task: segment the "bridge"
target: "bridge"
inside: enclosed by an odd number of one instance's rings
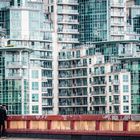
[[[48,116],[8,116],[8,118],[6,124],[6,130],[9,138],[7,139],[12,140],[18,140],[18,138],[26,140],[26,138],[33,138],[30,140],[37,138],[38,140],[43,139],[48,139],[75,140],[87,140],[91,139],[100,140],[139,140],[140,138],[140,115],[50,115]]]

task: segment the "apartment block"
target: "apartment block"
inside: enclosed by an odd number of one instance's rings
[[[136,67],[135,71],[137,74],[137,78],[134,76],[134,69],[130,67],[134,67],[134,63],[138,60],[139,48],[139,41],[112,41],[108,42],[102,42],[89,44],[81,46],[82,47],[78,49],[66,50],[62,50],[59,54],[59,110],[60,114],[84,114],[88,113],[99,114],[106,114],[104,113],[113,114],[132,114],[130,113],[136,114],[140,112],[138,103],[139,101],[139,95],[136,97],[139,88],[137,84],[137,92],[136,89],[136,82],[138,83],[138,66]],[[136,65],[139,65],[137,61]],[[127,57],[129,54],[130,58]]]
[[[21,74],[21,67],[17,68],[22,62],[20,58],[21,54],[18,52],[18,48],[26,48],[32,50],[28,61],[30,65],[29,66],[28,73],[23,69],[21,81],[24,81],[24,74],[27,74],[28,79],[26,83],[26,87],[28,88],[28,92],[23,91],[24,84],[19,85],[19,89],[22,93],[23,100],[22,106],[15,103],[16,106],[9,104],[8,97],[10,90],[8,88],[6,92],[1,92],[2,96],[6,93],[4,101],[1,97],[1,103],[7,105],[8,107],[9,114],[33,114],[31,115],[38,114],[53,114],[53,102],[52,73],[53,73],[52,66],[53,63],[52,58],[52,43],[51,24],[47,17],[44,9],[43,2],[40,0],[34,1],[30,0],[18,1],[13,0],[9,3],[1,2],[6,7],[1,8],[1,16],[2,28],[6,29],[6,34],[8,39],[6,48],[12,45],[14,50],[11,54],[8,52],[10,58],[9,63],[14,64],[8,69],[5,68],[5,72],[14,75]],[[2,47],[2,55],[5,51]],[[11,111],[11,108],[15,109],[15,112]],[[24,59],[27,59],[29,57],[24,56]],[[8,84],[8,82],[5,78],[5,83]],[[10,51],[13,49],[11,47]],[[16,50],[17,47],[17,52]],[[4,56],[7,57],[9,56]]]
[[[139,9],[138,1],[130,0],[99,0],[101,1],[93,0],[79,0],[79,9],[78,7],[79,15],[79,34],[80,32],[79,41],[82,43],[96,42],[107,41],[117,41],[124,40],[139,39],[139,31],[138,33],[139,27],[138,29],[139,23]]]
[[[92,99],[91,97],[92,103],[92,110],[93,114],[130,114],[131,112],[131,86],[128,85],[131,85],[130,78],[131,80],[130,74],[127,70],[119,69],[119,64],[115,63],[109,63],[103,64],[105,63],[98,63],[100,64],[96,64],[92,67],[94,68],[92,74]]]
[[[29,75],[30,69],[29,62],[29,58],[31,51],[31,49],[22,47],[1,47],[0,50],[0,93],[0,102],[6,105],[8,105],[8,110],[9,114],[27,114],[28,111],[29,113],[29,101],[28,103],[29,97],[29,84],[28,84],[30,80]]]

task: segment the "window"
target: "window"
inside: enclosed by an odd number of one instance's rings
[[[123,101],[124,103],[128,103],[129,101],[129,96],[123,96]]]
[[[34,44],[34,42],[31,42],[32,47]]]
[[[111,82],[111,76],[109,76],[109,82]]]
[[[128,82],[128,75],[123,75],[123,82]]]
[[[109,92],[113,91],[112,90],[110,85],[109,88]]]
[[[128,85],[123,85],[123,92],[125,93],[129,92],[129,88]]]
[[[32,90],[38,90],[39,88],[38,82],[32,82]]]
[[[89,58],[89,64],[91,64],[91,58]]]
[[[114,75],[114,80],[118,81],[116,80],[118,80],[118,75]]]
[[[109,96],[109,102],[112,102],[112,98],[113,97]]]
[[[55,11],[54,10],[53,6],[51,6],[51,12]]]
[[[112,107],[110,105],[109,107],[109,113],[113,112],[112,111]]]
[[[38,78],[38,71],[36,70],[32,70],[32,78],[34,79]]]
[[[129,106],[123,106],[123,113],[129,113]]]
[[[38,102],[39,98],[38,94],[32,94],[32,102]]]
[[[34,105],[33,107],[32,105],[32,113],[35,114],[39,113],[39,110],[38,105]]]
[[[79,58],[80,56],[80,51],[78,51],[80,50],[76,51],[76,57]]]

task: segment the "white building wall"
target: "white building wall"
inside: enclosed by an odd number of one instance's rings
[[[42,113],[42,84],[41,86],[42,82],[41,70],[39,66],[38,68],[34,68],[30,69],[30,73],[29,80],[30,78],[29,82],[30,80],[29,87],[29,92],[30,90],[29,94],[30,92],[29,97],[29,114],[34,115],[41,115]],[[34,105],[38,105],[39,112],[37,114],[33,114],[32,111],[32,106]],[[38,94],[39,100],[38,102],[32,102],[32,94],[35,94],[33,93]],[[32,70],[37,70],[38,72],[38,78],[34,79],[33,77],[32,79]],[[33,90],[32,87],[32,82],[38,82],[38,90]]]
[[[22,24],[21,29],[21,38],[24,39],[29,39],[29,11],[23,10],[21,12],[21,26]],[[26,21],[26,22],[25,23],[25,21]]]
[[[131,79],[130,74],[129,72],[123,72],[121,73],[119,79],[120,77],[120,114],[131,114],[131,85],[130,87],[131,83]],[[129,102],[128,103],[124,103],[123,96],[129,96]],[[128,85],[128,92],[126,93],[124,93],[123,88],[124,85]],[[128,82],[124,82],[123,79],[123,75],[128,75],[128,80],[129,78]],[[129,106],[129,112],[128,113],[124,113],[124,106]]]

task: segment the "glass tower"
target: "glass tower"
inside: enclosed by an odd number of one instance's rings
[[[135,0],[135,4],[138,5],[140,5],[140,1],[139,0]]]
[[[82,42],[89,42],[106,41],[107,39],[107,14],[108,16],[107,9],[108,5],[107,0],[99,0],[101,1],[93,0],[79,0],[79,19],[80,25],[79,23],[80,40]]]

